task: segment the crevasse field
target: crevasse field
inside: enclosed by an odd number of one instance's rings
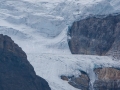
[[[72,55],[70,51],[68,46],[67,39],[71,37],[67,36],[68,27],[70,27],[74,21],[79,20],[91,15],[107,15],[107,14],[120,12],[120,1],[118,0],[51,0],[0,0],[0,33],[4,34],[5,35],[9,35],[26,53],[28,57],[28,59],[33,66],[37,74],[47,80],[52,90],[79,90],[71,86],[65,81],[61,80],[60,77],[62,75],[68,75],[68,76],[72,75],[79,76],[80,74],[79,70],[83,70],[87,72],[90,76],[91,84],[95,81],[95,76],[92,70],[96,67],[105,67],[103,66],[112,67],[119,67],[120,62],[118,61],[113,61],[111,57],[104,56],[100,57],[101,56],[83,55]]]

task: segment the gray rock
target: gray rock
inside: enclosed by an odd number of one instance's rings
[[[79,77],[70,76],[72,77],[68,76],[64,76],[64,78],[62,74],[61,78],[62,77],[61,79],[66,80],[66,79],[70,81],[67,82],[74,87],[82,90],[89,90],[89,84],[90,80],[87,74],[88,73],[86,73],[82,71],[81,74],[82,75],[79,75]]]
[[[66,76],[62,75],[61,78],[63,80],[68,81],[70,79]]]

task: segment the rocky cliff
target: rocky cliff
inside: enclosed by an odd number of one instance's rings
[[[120,15],[108,15],[110,16],[100,17],[91,17],[78,21],[74,22],[68,33],[70,35],[71,39],[69,41],[69,45],[70,49],[73,54],[81,54],[98,55],[111,55],[115,57],[119,58],[120,52],[120,21]]]
[[[27,57],[24,51],[22,51],[22,50],[18,45],[13,42],[15,41],[12,41],[10,37],[6,36],[3,36],[1,33],[0,35],[0,90],[50,90],[50,88],[47,82],[43,79],[35,74],[34,70],[30,63],[28,62]]]
[[[120,70],[113,68],[99,68],[94,70],[97,76],[97,80],[95,80],[94,84],[93,88],[94,86],[94,90],[120,90]]]

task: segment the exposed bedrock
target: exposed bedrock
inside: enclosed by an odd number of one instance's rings
[[[47,82],[42,78],[36,75],[34,70],[30,63],[28,62],[27,57],[25,53],[18,45],[13,42],[15,41],[12,41],[10,37],[6,36],[3,36],[1,33],[0,35],[0,90],[50,90],[50,88]]]
[[[69,29],[68,34],[71,38],[70,37],[68,44],[69,42],[70,51],[71,49],[72,54],[81,54],[98,55],[111,55],[115,57],[119,57],[120,53],[120,15],[110,15],[108,16],[99,18],[95,17],[91,17],[78,21],[74,22],[71,28]]]
[[[95,90],[120,90],[120,70],[113,68],[102,68],[100,69],[96,69],[94,70],[97,76],[97,79],[94,83],[94,87],[93,85],[94,89]]]
[[[61,78],[63,80],[68,81],[68,83],[74,87],[79,89],[82,90],[120,90],[120,70],[116,68],[108,67],[104,67],[102,68],[98,68],[94,69],[94,72],[96,76],[95,78],[94,76],[95,80],[92,84],[91,81],[89,77],[89,73],[88,75],[87,73],[83,71],[82,70],[81,75],[79,75],[79,77],[72,76],[68,76],[62,75]]]
[[[76,88],[83,90],[89,90],[89,84],[90,80],[87,74],[88,73],[82,72],[84,71],[81,71],[81,75],[77,76],[79,77],[71,76],[66,76],[62,75],[61,78],[63,80],[68,81],[69,84]]]

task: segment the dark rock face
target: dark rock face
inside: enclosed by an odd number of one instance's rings
[[[27,61],[27,57],[26,55],[19,46],[12,41],[8,36],[3,36],[1,33],[0,35],[0,90],[51,90],[47,82],[43,79],[35,74],[34,70],[30,63]]]
[[[63,80],[68,81],[70,79],[66,76],[62,75],[61,78]]]
[[[68,76],[70,77],[65,76],[61,76],[61,79],[68,81],[69,84],[76,88],[83,90],[89,90],[89,84],[90,80],[87,74],[88,73],[81,72],[81,75],[78,77],[70,76],[72,77]]]
[[[93,85],[94,89],[95,90],[120,90],[120,70],[119,70],[112,68],[103,68],[99,69],[95,69],[95,72],[98,78],[99,79],[94,82],[94,87]]]
[[[116,81],[110,80],[106,81],[96,80],[94,84],[94,90],[120,90],[120,80],[114,80]]]
[[[98,55],[104,55],[108,54],[113,55],[119,55],[116,53],[120,53],[120,44],[119,46],[120,42],[120,15],[116,15],[116,16],[109,15],[109,16],[102,18],[91,17],[80,21],[74,22],[68,33],[70,35],[71,39],[69,41],[69,45],[70,49],[73,54],[81,54]]]

